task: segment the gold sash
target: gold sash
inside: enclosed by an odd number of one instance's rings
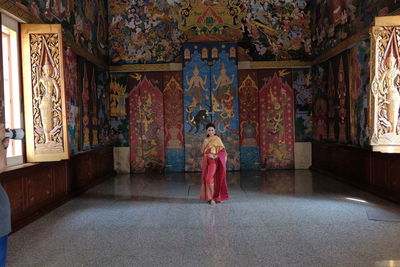
[[[216,154],[220,151],[225,149],[225,147],[222,142],[220,138],[217,136],[212,136],[214,137],[209,137],[204,140],[202,147],[202,153],[203,153],[209,149],[210,149],[210,153],[215,154]]]

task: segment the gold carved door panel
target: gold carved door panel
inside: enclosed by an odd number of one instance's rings
[[[69,158],[66,112],[64,80],[62,31],[61,25],[55,24],[50,25],[46,24],[21,24],[21,31],[22,59],[25,118],[26,144],[27,158],[28,162],[56,161]]]

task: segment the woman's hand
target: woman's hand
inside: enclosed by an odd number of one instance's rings
[[[208,156],[208,157],[212,159],[216,159],[218,156],[215,154],[210,153],[206,155]]]

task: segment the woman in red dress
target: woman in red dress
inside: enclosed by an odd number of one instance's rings
[[[215,126],[211,124],[206,125],[207,137],[204,141],[202,147],[202,153],[203,157],[202,170],[201,185],[200,200],[207,200],[210,206],[228,199],[228,193],[226,179],[226,166],[227,154],[224,146],[220,138],[215,135]]]

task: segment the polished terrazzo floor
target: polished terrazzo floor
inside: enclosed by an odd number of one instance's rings
[[[319,174],[303,171],[272,171],[268,172],[242,172],[228,173],[230,200],[212,207],[198,200],[199,188],[199,174],[137,175],[127,175],[117,176],[97,186],[12,235],[9,244],[9,266],[364,266],[400,266],[400,222],[395,222],[400,213],[400,207]],[[377,214],[372,221],[368,216],[368,211]],[[392,215],[387,221],[388,213]]]

